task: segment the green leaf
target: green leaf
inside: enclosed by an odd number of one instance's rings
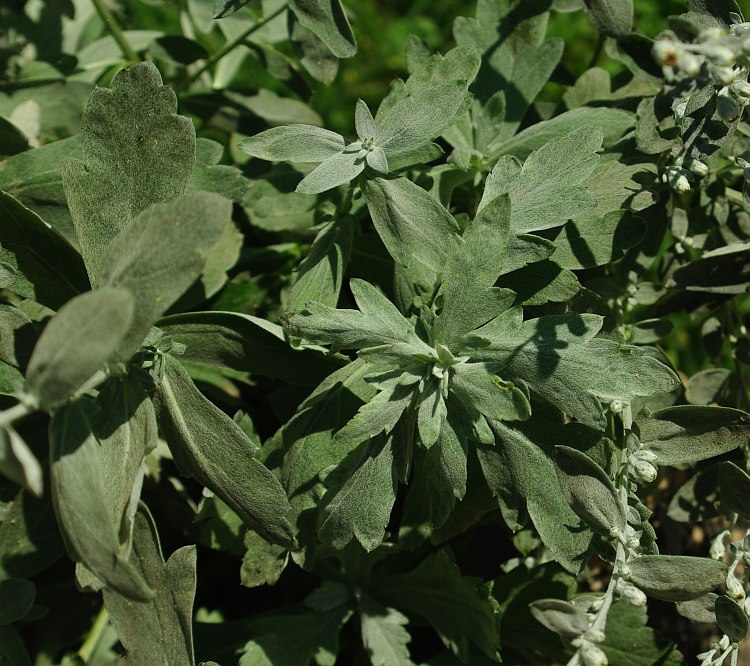
[[[354,537],[369,552],[373,550],[382,542],[396,496],[397,485],[396,460],[398,443],[393,435],[387,437],[382,435],[364,442],[345,458],[326,478],[325,484],[330,488],[320,501],[320,513],[318,521],[318,532],[321,539],[337,549],[343,549]]]
[[[405,267],[416,261],[437,273],[442,272],[452,256],[460,252],[460,238],[457,225],[452,215],[424,190],[406,178],[389,179],[375,178],[367,181],[364,189],[368,207],[374,224],[384,244],[395,261]]]
[[[542,418],[533,418],[526,422],[507,424],[496,422],[491,423],[498,444],[477,446],[477,453],[489,488],[499,501],[505,521],[514,532],[521,529],[529,517],[544,543],[556,560],[571,573],[578,573],[588,553],[593,535],[570,506],[557,478],[556,467],[553,457],[554,445],[574,437],[580,439],[586,434],[590,438],[591,432],[577,425],[564,427],[559,423]]]
[[[50,426],[50,482],[54,508],[69,554],[74,560],[83,564],[109,587],[133,601],[149,601],[155,594],[141,573],[127,558],[127,554],[122,552],[117,533],[119,525],[113,525],[107,505],[104,470],[101,462],[100,445],[92,434],[87,420],[84,403],[80,400],[65,405],[54,414]]]
[[[66,240],[60,236],[32,211],[6,192],[0,191],[0,260],[15,272],[15,279],[10,289],[20,295],[34,300],[55,310],[75,296],[89,289],[86,271],[80,256]]]
[[[291,347],[285,338],[282,327],[258,317],[232,312],[211,311],[171,315],[159,321],[159,329],[174,342],[185,345],[185,352],[179,357],[183,363],[221,370],[227,368],[282,380],[294,384],[307,386],[318,383],[334,370],[340,367],[343,362],[311,349],[298,349]]]
[[[530,154],[521,169],[510,157],[500,158],[487,179],[480,209],[501,194],[509,193],[511,202],[511,229],[517,233],[536,231],[559,226],[595,207],[596,201],[581,184],[593,173],[599,159],[597,151],[601,149],[603,137],[602,129],[592,126],[587,126],[576,130],[565,136],[551,141]]]
[[[613,604],[608,615],[605,640],[601,645],[611,666],[684,666],[685,662],[673,643],[646,625],[647,619],[646,608],[634,606],[624,601],[618,601]]]
[[[0,472],[13,482],[25,488],[37,497],[41,497],[43,492],[43,472],[39,462],[32,451],[20,435],[11,426],[0,428]]]
[[[492,420],[509,421],[528,419],[531,415],[531,407],[525,394],[511,382],[501,380],[496,374],[491,364],[477,363],[467,363],[454,366],[451,382],[451,389],[464,404],[465,409],[470,413],[477,411]]]
[[[141,504],[134,518],[133,549],[131,559],[155,593],[155,597],[146,603],[135,603],[113,590],[104,590],[103,595],[105,607],[118,637],[126,651],[125,664],[159,663],[168,666],[191,666],[195,664],[192,641],[192,611],[196,585],[196,546],[186,546],[174,552],[165,564],[155,524],[145,505]]]
[[[150,204],[170,201],[184,192],[192,172],[195,160],[195,130],[189,118],[176,115],[177,99],[171,88],[164,87],[158,70],[151,62],[142,62],[118,73],[113,80],[110,89],[96,88],[92,93],[83,116],[81,128],[83,159],[66,162],[63,167],[63,184],[81,249],[91,279],[99,273],[99,262],[110,241]]]
[[[32,666],[31,660],[18,633],[12,627],[6,626],[0,626],[0,663],[12,664],[14,666]]]
[[[737,513],[743,517],[750,516],[750,475],[732,462],[724,461],[718,465],[718,477],[722,508],[726,512]]]
[[[288,561],[288,552],[284,547],[270,543],[252,530],[248,530],[244,537],[244,544],[246,551],[243,557],[240,572],[240,581],[243,586],[252,588],[264,585],[272,586],[277,582],[285,568]]]
[[[556,446],[555,451],[558,479],[572,509],[588,523],[591,528],[605,536],[610,536],[610,531],[614,529],[624,533],[627,522],[627,518],[621,504],[618,492],[604,470],[586,455],[578,450],[565,446]]]
[[[746,638],[750,627],[750,621],[747,615],[741,606],[729,597],[725,596],[719,596],[715,602],[715,607],[716,621],[719,627],[729,638],[732,643],[740,643]]]
[[[333,155],[322,162],[299,183],[296,190],[299,194],[318,194],[347,183],[351,181],[364,171],[366,163],[357,150],[346,150]]]
[[[319,163],[342,152],[345,147],[345,138],[334,132],[311,125],[299,124],[291,124],[283,126],[272,128],[240,142],[238,148],[252,157],[270,161],[284,161],[302,163]]]
[[[108,287],[80,295],[61,308],[57,315],[53,317],[40,337],[29,362],[27,374],[28,388],[37,396],[40,406],[46,410],[55,409],[65,402],[113,356],[129,327],[133,317],[134,301],[130,294],[123,289]]]
[[[201,394],[180,364],[170,356],[164,356],[163,377],[157,388],[155,400],[160,428],[182,473],[193,477],[217,495],[242,518],[246,525],[275,543],[294,547],[294,540],[291,527],[286,517],[290,510],[287,498],[280,484],[270,471],[252,455],[253,446],[239,426]]]
[[[0,581],[0,626],[7,625],[17,621],[23,619],[31,609],[35,599],[36,591],[34,584],[30,581],[18,578],[7,578]]]
[[[35,499],[22,490],[17,496],[4,506],[2,520],[0,520],[0,578],[17,577],[29,578],[47,569],[64,554],[64,547],[58,529],[51,502],[47,499]]]
[[[408,622],[407,616],[392,608],[386,608],[367,595],[359,603],[362,642],[368,653],[373,666],[409,666],[414,663],[409,658],[409,650],[407,645],[410,641],[411,637],[405,627]]]
[[[552,316],[522,321],[520,311],[514,307],[468,336],[456,353],[470,355],[472,360],[496,363],[500,374],[510,381],[523,381],[547,400],[586,425],[603,429],[606,421],[597,399],[630,401],[636,396],[672,391],[678,384],[678,378],[669,368],[647,354],[640,348],[622,345],[610,340],[592,337],[601,329],[602,318],[591,314]]]
[[[654,413],[641,412],[636,419],[641,443],[656,454],[658,463],[664,465],[675,465],[690,464],[724,454],[745,445],[750,434],[750,415],[742,411],[730,408],[685,405],[665,408]]]
[[[647,594],[661,600],[678,602],[696,598],[712,590],[723,583],[727,574],[727,567],[719,561],[700,557],[661,555],[641,555],[629,563],[630,572],[629,579]]]
[[[403,574],[383,576],[371,593],[381,603],[389,607],[394,607],[419,616],[435,629],[443,642],[459,659],[466,663],[472,643],[491,659],[498,659],[499,642],[494,606],[488,595],[486,588],[480,585],[478,579],[462,576],[458,567],[444,548],[425,558],[415,569]]]
[[[287,306],[289,310],[301,310],[308,301],[315,301],[334,308],[338,302],[343,280],[350,257],[354,227],[352,218],[348,216],[342,219],[335,220],[322,228],[309,250],[308,254],[299,266],[297,278],[290,292]]]
[[[99,261],[99,272],[96,282],[97,287],[113,286],[128,289],[136,303],[133,321],[118,352],[120,358],[125,361],[138,349],[153,324],[187,289],[199,276],[205,264],[207,252],[215,246],[231,217],[231,201],[212,193],[189,193],[167,204],[156,204],[146,209],[113,239]]]
[[[565,637],[576,637],[588,631],[590,624],[585,612],[581,609],[564,600],[543,598],[533,601],[530,605],[533,617],[551,631]]]
[[[693,622],[698,622],[714,624],[716,623],[715,605],[718,595],[711,592],[694,599],[676,603],[676,609],[679,614]]]
[[[592,22],[598,31],[604,35],[615,38],[626,36],[633,30],[633,0],[584,0],[587,12]]]
[[[335,56],[341,58],[350,58],[356,53],[357,45],[345,12],[339,0],[289,0],[289,7],[301,24],[320,38]]]

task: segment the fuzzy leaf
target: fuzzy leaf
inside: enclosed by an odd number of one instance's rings
[[[150,62],[141,62],[119,72],[112,81],[110,89],[96,87],[90,96],[81,124],[83,161],[71,160],[63,165],[63,182],[77,236],[89,275],[93,279],[99,272],[99,262],[110,241],[150,204],[170,201],[184,192],[192,172],[195,160],[195,131],[192,123],[187,117],[176,115],[177,99],[173,89],[163,86],[158,69]]]
[[[455,365],[453,375],[451,379],[451,389],[463,403],[469,414],[475,410],[492,420],[508,421],[529,419],[531,412],[531,407],[525,394],[510,382],[502,381],[493,371],[491,364],[473,363]]]
[[[61,308],[57,315],[53,317],[40,337],[29,362],[27,377],[29,389],[38,397],[40,406],[47,410],[54,409],[66,401],[114,355],[131,323],[134,311],[134,300],[125,289],[109,287],[80,295]]]
[[[316,35],[337,58],[350,58],[356,53],[357,45],[345,12],[339,0],[289,0],[289,7],[301,24]]]
[[[558,476],[562,488],[573,510],[580,516],[596,531],[605,536],[609,536],[612,528],[624,532],[627,520],[614,485],[602,468],[581,451],[565,446],[558,446],[554,448]]]
[[[592,22],[598,31],[604,35],[615,38],[624,37],[633,31],[633,0],[584,0],[587,12]]]
[[[732,462],[725,461],[719,464],[719,484],[722,508],[727,512],[737,513],[743,517],[750,517],[750,475]]]
[[[104,470],[101,463],[100,446],[91,432],[82,400],[78,400],[64,406],[55,413],[50,425],[50,483],[54,508],[69,554],[74,560],[83,564],[106,585],[133,601],[149,601],[155,594],[139,569],[130,562],[121,550],[117,532],[120,525],[113,525],[107,505]]]
[[[134,665],[150,662],[173,666],[195,666],[192,641],[192,611],[196,585],[196,546],[186,546],[174,552],[165,564],[155,523],[145,505],[141,504],[134,518],[133,551],[131,559],[156,594],[148,603],[133,604],[130,600],[114,591],[107,590],[103,592],[104,603],[113,626],[126,651],[125,664]]]
[[[511,229],[516,233],[523,233],[551,228],[561,225],[595,207],[596,201],[582,184],[593,172],[599,160],[597,152],[602,147],[603,133],[598,127],[589,126],[573,131],[568,135],[551,141],[529,155],[521,169],[509,158],[501,158],[488,176],[480,208],[501,194],[509,193],[511,202]]]
[[[0,579],[0,626],[7,625],[22,619],[29,611],[33,605],[36,592],[34,584],[30,581],[18,578],[7,578],[5,579]]]
[[[52,309],[57,309],[76,295],[89,289],[88,278],[81,257],[69,243],[52,229],[35,213],[9,194],[0,189],[0,261],[15,273],[15,277],[10,287],[13,292],[36,301]]]
[[[284,161],[302,163],[319,163],[343,151],[345,147],[345,138],[334,132],[311,125],[297,124],[293,124],[272,128],[240,142],[238,148],[252,157],[270,161]]]
[[[273,542],[288,546],[295,545],[291,527],[286,517],[290,510],[287,498],[280,484],[270,471],[252,455],[252,444],[239,426],[201,394],[180,364],[170,356],[164,356],[164,374],[154,398],[160,427],[181,472],[196,479],[217,495],[242,518],[245,524]]]
[[[187,289],[199,276],[205,264],[206,254],[217,242],[230,220],[232,207],[230,201],[216,194],[203,192],[186,194],[167,204],[156,204],[146,209],[113,239],[99,261],[99,270],[96,287],[112,286],[126,288],[132,295],[136,304],[133,321],[118,352],[120,360],[127,360],[140,346],[152,325]]]
[[[661,600],[678,602],[696,598],[712,590],[723,583],[727,574],[727,567],[721,562],[705,558],[686,556],[654,555],[641,555],[628,564],[631,571],[629,579],[647,594]]]
[[[662,465],[675,465],[690,464],[724,454],[744,445],[750,435],[750,415],[740,410],[722,407],[684,405],[666,408],[653,413],[641,413],[635,420],[640,431],[639,436],[643,445],[656,453],[658,463]]]
[[[343,549],[354,537],[369,552],[373,550],[382,542],[396,496],[397,484],[395,460],[397,443],[393,435],[387,437],[382,435],[364,442],[344,459],[326,478],[326,484],[330,488],[321,500],[318,530],[320,538],[337,549]]]
[[[750,621],[746,613],[738,603],[726,596],[719,596],[715,602],[715,607],[716,621],[719,627],[729,638],[732,643],[740,643],[746,638],[750,627]]]
[[[585,613],[579,608],[561,599],[541,599],[533,601],[530,605],[533,617],[550,630],[562,636],[575,637],[587,631],[590,625]]]
[[[350,151],[346,150],[333,155],[322,162],[299,183],[296,190],[299,194],[318,194],[350,182],[365,170],[365,160],[354,150]]]
[[[386,608],[370,597],[366,595],[359,604],[362,639],[364,645],[369,654],[372,666],[409,666],[413,664],[409,657],[409,651],[407,645],[412,639],[404,626],[409,622],[405,615],[392,608]]]

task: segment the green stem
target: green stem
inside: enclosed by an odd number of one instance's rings
[[[97,616],[82,645],[77,654],[86,662],[89,661],[95,649],[108,622],[108,615],[105,607],[102,605]]]
[[[21,402],[8,409],[0,412],[0,427],[9,426],[14,422],[24,417],[33,411],[30,406],[23,402]]]
[[[120,48],[126,60],[134,63],[139,61],[139,57],[124,35],[117,21],[106,4],[104,0],[93,0],[96,10],[111,35]]]
[[[188,85],[194,82],[213,66],[246,40],[252,34],[267,24],[286,10],[287,6],[284,4],[272,13],[252,25],[235,38],[226,43],[224,47],[205,61],[203,65],[190,75],[183,85],[183,87]]]

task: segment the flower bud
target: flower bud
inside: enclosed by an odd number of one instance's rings
[[[623,405],[621,401],[619,400],[612,400],[610,404],[610,410],[613,414],[617,414],[621,413],[623,409]]]
[[[736,80],[738,73],[733,67],[714,66],[711,71],[711,73],[715,79],[724,85],[730,85]]]
[[[655,41],[652,49],[652,53],[655,59],[660,65],[670,67],[675,65],[680,54],[677,44],[667,39],[660,39]]]
[[[635,452],[634,457],[641,460],[652,463],[656,461],[658,457],[654,452],[648,449],[644,448]]]
[[[632,574],[632,570],[629,566],[628,564],[622,564],[620,567],[619,572],[622,578],[626,579],[627,580]]]
[[[727,595],[736,600],[740,600],[745,598],[745,592],[744,587],[732,572],[727,577],[726,583]]]
[[[714,64],[721,67],[729,67],[734,63],[735,55],[731,49],[720,45],[707,45],[701,48],[701,52]]]
[[[589,641],[593,643],[602,643],[606,638],[605,633],[601,630],[592,628],[585,632],[584,637]]]
[[[662,180],[667,183],[668,183],[672,190],[679,194],[684,194],[690,191],[691,187],[690,183],[693,178],[693,174],[684,169],[673,166],[668,166],[662,176]]]
[[[710,549],[710,558],[717,560],[721,560],[726,551],[725,540],[730,534],[729,530],[724,530],[713,539]]]
[[[740,116],[741,112],[740,106],[734,98],[728,95],[724,94],[717,97],[717,110],[722,119],[728,122],[732,122]]]
[[[647,597],[645,593],[633,585],[629,585],[625,590],[622,595],[625,600],[632,605],[638,607],[645,607],[647,604]]]
[[[702,43],[714,40],[720,39],[726,35],[725,31],[718,27],[711,27],[709,28],[705,28],[701,30],[697,37],[697,41]]]
[[[702,59],[686,51],[680,51],[678,55],[676,66],[683,74],[689,77],[696,77],[700,72],[702,64]]]
[[[731,91],[738,97],[744,99],[750,99],[750,84],[746,81],[735,81],[731,87]]]
[[[709,167],[703,161],[691,158],[686,162],[685,166],[696,176],[700,178],[707,176],[709,173]]]
[[[656,468],[649,462],[640,459],[636,459],[632,463],[630,467],[631,474],[629,475],[638,483],[651,483],[656,479],[658,472]]]
[[[684,117],[687,105],[687,100],[683,99],[678,99],[673,103],[672,108],[673,113],[674,117],[678,120]]]
[[[584,666],[608,666],[608,660],[605,653],[600,648],[593,644],[589,643],[582,647],[580,652],[581,660]]]

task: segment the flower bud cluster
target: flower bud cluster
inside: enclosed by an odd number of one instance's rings
[[[575,639],[571,643],[573,647],[577,648],[580,659],[584,666],[608,666],[608,661],[607,657],[604,652],[596,643],[603,642],[604,638],[603,632],[596,630],[589,630],[589,631]]]
[[[646,606],[647,600],[646,594],[636,587],[636,586],[622,578],[619,578],[616,584],[615,591],[619,595],[626,601],[632,605],[638,607],[642,607]]]
[[[708,651],[698,654],[697,657],[700,661],[700,666],[721,666],[731,647],[730,640],[725,634],[719,642],[711,645]]]
[[[730,125],[739,119],[750,99],[750,84],[747,80],[750,61],[750,24],[735,16],[735,22],[727,32],[717,27],[705,28],[691,41],[681,41],[673,31],[666,31],[659,36],[654,43],[652,51],[653,57],[661,66],[666,83],[665,91],[673,96],[672,112],[679,125],[684,118],[689,97],[699,90],[712,86],[715,92],[716,114],[725,124]],[[660,177],[676,194],[687,194],[696,180],[706,177],[709,171],[708,166],[700,160],[685,157],[689,151],[687,146],[682,155],[666,168]]]
[[[658,457],[651,450],[647,449],[632,432],[628,437],[627,443],[629,451],[629,477],[637,483],[651,483],[656,479],[658,472],[655,463]]]

